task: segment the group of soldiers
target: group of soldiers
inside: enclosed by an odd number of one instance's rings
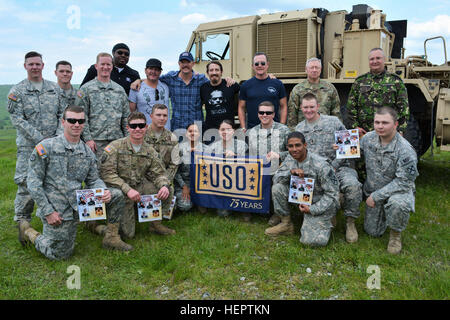
[[[272,215],[265,233],[270,236],[295,233],[291,216],[294,211],[304,213],[300,242],[313,246],[327,245],[332,230],[336,224],[336,212],[342,207],[346,221],[346,241],[353,244],[358,238],[355,221],[360,215],[359,204],[366,198],[364,229],[369,235],[379,237],[390,227],[389,253],[398,254],[401,250],[400,234],[407,226],[410,211],[414,211],[414,181],[418,174],[416,153],[398,131],[405,124],[408,113],[406,90],[400,78],[384,71],[384,52],[377,47],[369,53],[370,72],[357,78],[352,87],[347,106],[349,127],[359,129],[367,177],[363,186],[359,181],[353,160],[337,160],[333,132],[345,129],[340,112],[339,96],[332,84],[320,79],[321,67],[319,59],[311,58],[306,65],[308,77],[293,88],[287,104],[282,94],[278,105],[261,97],[254,111],[249,93],[243,104],[239,101],[240,130],[234,130],[234,122],[224,119],[217,128],[214,144],[206,145],[200,142],[202,135],[202,121],[198,122],[197,115],[180,114],[173,110],[181,100],[172,101],[172,128],[179,128],[181,122],[188,122],[182,131],[185,141],[179,143],[180,135],[166,129],[170,112],[167,104],[154,103],[148,115],[134,110],[126,92],[134,80],[139,85],[140,81],[126,77],[125,85],[119,82],[121,70],[134,74],[126,65],[129,49],[125,44],[117,44],[113,49],[113,55],[101,52],[97,57],[94,78],[84,83],[76,93],[70,84],[55,83],[42,79],[43,59],[38,52],[27,52],[24,64],[28,77],[10,90],[7,107],[13,124],[17,130],[17,162],[14,180],[18,187],[14,207],[19,230],[19,240],[22,244],[33,243],[36,249],[50,259],[65,259],[73,254],[78,220],[76,190],[84,188],[105,188],[103,199],[107,209],[107,223],[87,222],[86,226],[90,231],[103,236],[103,248],[128,251],[134,248],[123,240],[135,237],[136,205],[143,194],[155,194],[162,202],[163,215],[168,213],[173,196],[177,197],[176,210],[187,211],[194,207],[190,201],[189,178],[190,151],[220,152],[227,156],[247,154],[261,156],[272,163]],[[178,73],[169,74],[166,89],[180,100],[185,92],[201,94],[198,89],[189,88],[190,81],[204,81],[193,69],[192,55],[186,51],[180,55]],[[311,206],[304,205],[294,206],[287,201],[290,175],[313,178],[316,182]],[[257,53],[254,58],[255,79],[279,80],[267,74],[269,63],[265,54]],[[147,80],[151,77],[150,67],[159,71],[153,89],[157,101],[161,62],[151,58],[146,65]],[[177,233],[157,220],[149,225],[149,232],[166,235]],[[35,201],[38,207],[36,215],[42,219],[43,231],[39,232],[29,225]],[[242,112],[246,106],[246,117],[260,122],[249,129]],[[55,74],[64,74],[69,64],[65,62],[56,66]],[[209,70],[207,66],[212,86],[218,85]],[[234,80],[226,78],[227,87],[234,85]],[[114,71],[119,81],[112,81]],[[218,212],[224,216],[230,212]],[[206,208],[198,207],[203,213]]]

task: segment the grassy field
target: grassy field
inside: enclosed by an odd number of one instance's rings
[[[448,299],[450,295],[449,244],[449,222],[450,202],[449,192],[450,170],[450,154],[436,150],[433,159],[428,152],[419,162],[420,175],[417,180],[416,211],[411,217],[407,230],[403,234],[403,251],[398,257],[386,253],[388,234],[376,240],[363,233],[362,216],[357,222],[360,239],[357,244],[350,245],[345,242],[345,227],[342,213],[338,213],[338,224],[327,247],[312,249],[299,243],[301,216],[295,216],[296,234],[273,239],[264,235],[268,218],[256,217],[249,223],[243,222],[237,213],[228,218],[220,218],[211,211],[206,214],[196,212],[176,215],[173,220],[164,223],[177,231],[176,236],[164,237],[149,234],[145,223],[138,225],[136,238],[128,242],[136,249],[128,253],[106,251],[101,248],[101,238],[86,231],[83,226],[79,226],[74,254],[70,259],[58,262],[47,260],[32,247],[22,248],[17,240],[17,228],[13,221],[16,186],[13,181],[15,166],[15,130],[0,130],[0,242],[0,299],[249,299],[279,299],[283,300],[322,299]],[[374,265],[379,267],[381,289],[370,290],[366,284],[369,278],[368,267]],[[66,271],[73,265],[80,267],[81,289],[69,289],[66,284],[71,274]],[[4,118],[6,100],[0,97],[0,119]],[[39,231],[43,228],[40,220],[33,215],[32,225]]]
[[[301,216],[295,216],[296,234],[272,239],[264,235],[268,219],[256,216],[250,223],[242,222],[238,213],[226,219],[216,216],[212,211],[205,214],[195,212],[176,216],[166,224],[178,231],[175,236],[163,237],[147,233],[147,224],[139,224],[136,238],[129,241],[136,249],[128,253],[106,251],[101,248],[101,239],[79,226],[74,255],[70,259],[58,262],[47,260],[32,247],[22,248],[17,240],[17,230],[13,221],[15,188],[13,181],[15,162],[14,130],[2,130],[0,142],[0,163],[2,174],[0,178],[0,238],[2,245],[0,249],[0,299],[297,299],[448,299],[450,290],[448,251],[449,247],[449,201],[450,157],[448,153],[436,153],[433,159],[427,154],[419,163],[420,176],[417,181],[416,213],[412,214],[407,230],[403,235],[404,250],[398,257],[386,253],[388,234],[378,239],[371,238],[362,231],[362,217],[356,222],[361,237],[357,244],[350,245],[345,242],[343,215],[339,213],[338,224],[327,247],[314,249],[299,244]],[[66,271],[73,265],[79,266],[81,274],[81,289],[68,289],[66,282],[72,274]],[[380,271],[380,289],[369,290],[366,283],[371,274],[366,271],[370,265],[377,265]],[[43,230],[39,218],[33,217],[32,224],[37,230]]]

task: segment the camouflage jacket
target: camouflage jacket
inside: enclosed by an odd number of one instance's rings
[[[335,170],[341,166],[347,166],[350,164],[344,159],[336,159],[336,150],[333,149],[333,144],[335,144],[335,131],[344,130],[347,129],[338,118],[334,116],[320,115],[320,119],[314,123],[309,123],[308,121],[304,120],[296,126],[295,131],[298,131],[304,134],[307,145],[308,151],[319,155],[329,160]]]
[[[378,202],[383,201],[387,199],[395,193],[412,191],[416,190],[414,182],[418,175],[417,164],[417,157],[415,151],[406,139],[404,139],[398,132],[388,145],[382,146],[379,137],[374,130],[363,136],[360,142],[361,146],[361,152],[365,159],[367,178],[364,184],[363,190],[366,196],[372,195],[373,201]]]
[[[306,159],[300,163],[289,154],[284,161],[273,177],[273,184],[282,183],[280,184],[290,185],[291,169],[303,169],[305,178],[314,178],[314,186],[312,204],[310,207],[310,211],[313,216],[317,216],[336,209],[339,207],[339,183],[334,170],[325,158],[308,151]]]
[[[145,138],[145,141],[153,147],[157,152],[159,157],[162,161],[166,171],[166,175],[172,185],[179,164],[181,161],[179,155],[179,149],[177,137],[171,132],[165,128],[159,137],[149,128],[147,131]]]
[[[42,140],[56,135],[65,106],[59,95],[58,86],[54,82],[43,80],[42,91],[36,90],[29,80],[25,79],[11,88],[8,95],[7,108],[13,125],[17,130],[16,143],[18,147],[34,147]]]
[[[318,99],[320,113],[326,115],[332,115],[337,117],[342,121],[340,110],[340,101],[338,93],[334,85],[320,78],[318,84],[312,83],[305,79],[293,88],[290,94],[288,105],[288,115],[287,124],[292,131],[297,124],[304,120],[304,116],[300,107],[302,98],[305,94],[310,92],[316,95]]]
[[[186,141],[179,144],[179,154],[181,159],[181,163],[178,167],[178,169],[174,180],[176,188],[181,188],[185,185],[190,186],[190,174],[191,154],[191,150],[190,141]],[[207,146],[200,142],[195,146],[195,151],[202,152],[206,150]]]
[[[260,124],[252,128],[247,131],[249,152],[249,156],[260,156],[264,157],[268,153],[272,151],[278,153],[280,156],[280,160],[283,161],[288,154],[287,147],[287,137],[291,130],[287,126],[277,122],[274,122],[271,129],[267,130],[262,128]]]
[[[407,90],[401,78],[394,74],[386,72],[376,75],[369,72],[358,77],[353,84],[350,91],[347,103],[347,127],[352,128],[360,127],[364,129],[368,132],[373,130],[374,115],[377,108],[385,106],[391,107],[398,112],[399,131],[405,131],[409,113]]]
[[[128,100],[123,88],[113,81],[106,83],[101,82],[96,78],[83,85],[78,91],[75,104],[84,107],[86,114],[86,122],[82,136],[85,141],[94,140],[114,140],[119,139],[127,135],[127,118],[130,113]]]
[[[216,155],[221,155],[225,153],[226,151],[230,150],[234,152],[236,156],[245,156],[247,149],[247,145],[244,140],[237,139],[233,136],[233,142],[228,144],[226,149],[224,151],[223,144],[223,140],[219,140],[207,146],[205,152],[210,154],[214,153]]]
[[[76,100],[76,94],[77,92],[72,85],[69,93],[66,93],[63,89],[58,86],[57,85],[60,96],[61,101],[62,100],[64,105],[68,106],[70,105],[74,105]]]
[[[38,206],[37,212],[37,216],[43,218],[55,211],[61,213],[64,220],[73,220],[73,211],[77,209],[76,190],[87,188],[106,188],[104,182],[99,178],[95,156],[91,149],[82,142],[75,146],[71,145],[62,134],[52,138],[43,140],[34,150],[30,158],[27,179],[27,186],[31,196]],[[82,188],[82,182],[86,184]]]
[[[129,137],[125,137],[112,142],[105,148],[100,160],[100,175],[103,180],[108,186],[121,189],[125,196],[132,188],[134,189],[146,179],[154,183],[158,189],[165,185],[170,185],[163,164],[159,158],[157,152],[148,143],[144,142],[138,152],[134,150]]]

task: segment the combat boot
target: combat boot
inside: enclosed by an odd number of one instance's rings
[[[118,232],[119,228],[119,223],[108,223],[106,227],[106,230],[105,235],[102,242],[103,248],[108,249],[116,249],[122,251],[129,251],[134,250],[132,246],[122,241],[120,237]]]
[[[31,228],[26,229],[26,231],[24,233],[26,241],[30,241],[33,245],[34,244],[36,239],[40,234],[39,232],[34,229],[30,227]]]
[[[358,235],[354,221],[356,220],[352,217],[347,217],[346,224],[346,241],[349,243],[354,243],[358,241]]]
[[[95,221],[89,221],[87,222],[86,223],[86,228],[93,233],[96,234],[103,236],[105,235],[107,227],[105,226],[107,225],[99,224]]]
[[[393,231],[395,230],[390,230],[390,237],[387,249],[388,252],[392,254],[398,254],[400,253],[402,248],[401,239],[401,232]]]
[[[274,226],[278,225],[281,221],[281,219],[279,215],[275,214],[273,214],[270,218],[268,222],[268,223],[270,226]]]
[[[294,234],[294,226],[291,220],[291,216],[281,216],[281,222],[277,225],[273,227],[265,229],[265,234],[271,236],[286,235],[290,235]]]
[[[162,235],[171,235],[176,234],[176,231],[167,227],[163,225],[162,224],[160,220],[158,220],[150,222],[149,229],[150,232]]]
[[[25,232],[28,228],[31,228],[31,226],[29,222],[25,220],[20,220],[18,223],[18,227],[19,231],[18,235],[18,239],[22,246],[24,246],[26,245],[28,240],[26,239]]]

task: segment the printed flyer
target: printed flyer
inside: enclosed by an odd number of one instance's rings
[[[336,151],[336,158],[339,159],[356,158],[360,158],[360,147],[358,129],[352,129],[350,130],[343,130],[335,132],[335,142],[338,147]]]
[[[141,201],[137,203],[138,215],[138,222],[146,222],[158,220],[162,220],[162,215],[161,200],[157,199],[155,194],[153,195],[141,195]]]
[[[289,196],[288,201],[292,203],[311,205],[312,201],[314,186],[314,179],[310,178],[301,178],[297,176],[292,175],[291,178],[290,183]]]
[[[106,210],[105,203],[103,203],[101,199],[104,193],[104,188],[99,188],[97,189],[92,189],[76,190],[77,203],[78,205],[79,220],[81,221],[106,220]]]

